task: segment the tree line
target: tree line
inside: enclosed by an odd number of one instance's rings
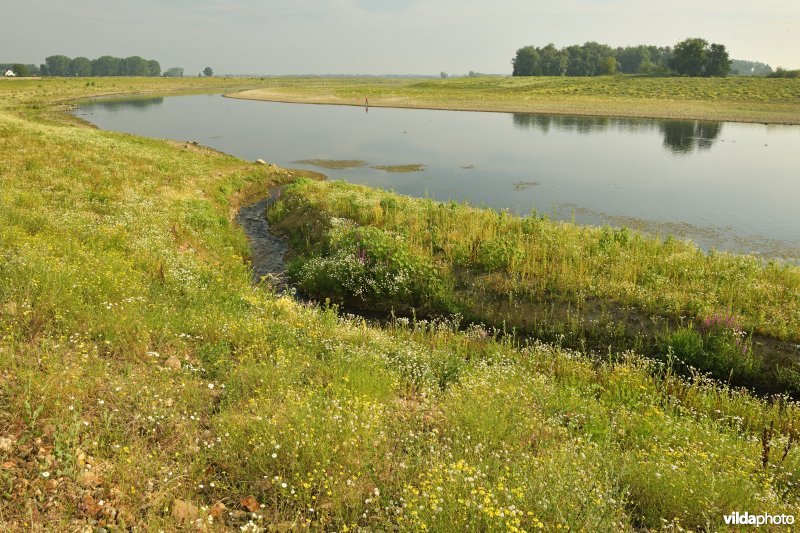
[[[33,64],[11,63],[0,63],[0,75],[1,75],[10,69],[16,76],[25,77],[34,76],[39,75],[39,67]]]
[[[723,44],[709,43],[705,39],[691,38],[680,42],[673,47],[663,47],[643,45],[613,48],[607,45],[595,42],[588,42],[582,45],[573,45],[558,49],[551,43],[543,47],[528,46],[518,49],[512,61],[514,76],[587,76],[612,75],[618,73],[635,74],[703,76],[727,76],[731,67],[731,61]]]
[[[119,58],[111,56],[103,56],[93,60],[83,57],[70,58],[64,55],[54,55],[46,58],[45,63],[40,66],[39,71],[42,76],[68,76],[72,77],[111,76],[134,76],[155,77],[161,75],[161,67],[158,61],[145,59],[139,56],[134,56],[123,58]]]

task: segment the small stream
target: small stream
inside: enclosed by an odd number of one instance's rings
[[[272,232],[266,217],[266,211],[277,199],[280,195],[281,188],[277,187],[271,190],[268,197],[256,203],[241,208],[237,214],[236,221],[244,230],[250,244],[252,273],[254,283],[266,281],[280,291],[284,290],[287,286],[285,258],[288,246],[285,240]]]

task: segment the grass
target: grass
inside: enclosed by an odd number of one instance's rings
[[[398,107],[553,114],[690,119],[788,124],[800,124],[800,80],[741,77],[721,78],[696,78],[625,76],[595,77],[486,77],[439,80],[397,79],[273,79],[268,87],[236,93],[232,97],[275,101],[358,105],[362,105],[367,97],[372,107]]]
[[[270,216],[293,237],[299,258],[290,272],[300,289],[315,297],[374,308],[427,314],[458,312],[469,319],[502,328],[515,329],[573,347],[606,351],[608,346],[676,356],[680,360],[738,384],[757,385],[767,390],[798,393],[795,346],[800,340],[800,268],[773,262],[765,265],[757,258],[721,253],[705,254],[690,243],[649,237],[628,230],[580,226],[547,220],[535,214],[522,218],[486,209],[416,199],[342,182],[299,182],[290,186]]]
[[[463,333],[449,323],[399,320],[381,329],[356,318],[340,318],[333,309],[304,305],[251,284],[246,238],[231,220],[238,204],[254,199],[291,175],[195,146],[100,131],[59,114],[65,99],[111,91],[213,90],[206,80],[45,80],[0,83],[0,381],[0,529],[11,531],[104,529],[267,530],[550,530],[723,529],[722,514],[733,510],[798,514],[800,408],[786,399],[761,399],[699,379],[689,381],[634,354],[601,362],[549,344],[514,346],[477,327]],[[213,88],[250,82],[222,79]]]

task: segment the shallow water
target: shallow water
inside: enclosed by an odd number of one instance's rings
[[[82,105],[75,113],[102,128],[153,137],[195,141],[251,161],[260,158],[285,166],[314,169],[313,165],[292,162],[328,159],[323,172],[333,178],[392,189],[400,193],[443,200],[458,200],[527,215],[531,210],[580,223],[622,225],[691,239],[704,248],[718,248],[800,260],[800,126],[790,126],[690,121],[463,112],[275,103],[228,99],[216,94],[92,102]],[[336,169],[338,160],[363,160],[367,165]],[[401,165],[403,172],[391,171]]]
[[[287,283],[285,275],[286,266],[285,257],[288,247],[286,240],[273,233],[266,217],[266,209],[273,204],[280,193],[280,189],[276,188],[270,192],[268,197],[256,203],[240,208],[236,218],[238,224],[243,227],[250,245],[251,265],[253,272],[253,282],[258,283],[267,282],[279,291],[284,289]]]

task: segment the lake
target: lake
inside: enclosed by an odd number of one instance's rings
[[[714,248],[800,261],[800,126],[665,120],[442,111],[276,103],[225,98],[220,95],[183,96],[92,101],[81,105],[74,113],[101,128],[151,137],[197,142],[244,159],[262,159],[283,166],[318,170],[335,179],[390,189],[413,196],[462,201],[525,215],[534,211],[559,219],[598,225],[626,226],[654,233],[689,238],[706,250]],[[405,165],[413,172],[395,172],[392,166]]]

